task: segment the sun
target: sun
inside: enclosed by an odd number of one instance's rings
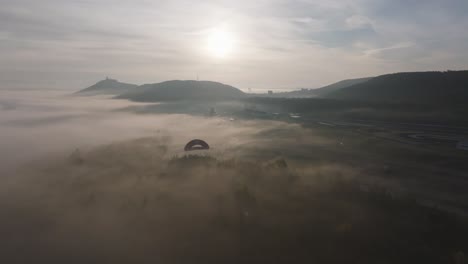
[[[218,28],[211,31],[208,37],[207,42],[207,48],[209,53],[213,56],[220,58],[225,58],[232,54],[234,47],[235,39],[232,33],[223,28]]]

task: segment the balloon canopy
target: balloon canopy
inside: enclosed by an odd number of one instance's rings
[[[199,139],[194,139],[187,143],[185,147],[184,148],[185,151],[201,150],[205,150],[210,149],[209,145],[204,141]]]

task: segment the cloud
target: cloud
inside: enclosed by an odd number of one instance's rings
[[[364,51],[365,54],[369,56],[374,55],[379,55],[385,52],[394,50],[401,49],[409,48],[414,46],[414,44],[409,42],[405,42],[407,43],[400,43],[387,47],[372,49]]]
[[[468,24],[468,19],[464,15],[468,10],[466,1],[457,0],[445,1],[380,1],[361,0],[339,1],[296,0],[248,1],[205,1],[195,4],[187,0],[167,1],[67,1],[45,0],[40,2],[29,0],[10,1],[2,0],[0,10],[0,71],[0,88],[36,88],[51,87],[67,89],[77,89],[109,75],[137,83],[155,82],[170,79],[194,79],[198,72],[203,78],[221,81],[243,88],[272,88],[317,87],[352,75],[367,76],[393,71],[402,71],[416,67],[438,69],[467,67],[465,58],[458,55],[468,48],[468,38],[463,33]],[[205,52],[203,46],[209,30],[220,25],[228,25],[239,41],[234,56],[227,60],[217,60]],[[415,54],[395,65],[395,60],[403,58],[382,57],[378,60],[374,60],[365,54],[400,45],[398,43],[412,43],[422,51]],[[300,58],[316,56],[309,64],[305,64]],[[354,64],[351,71],[341,66]],[[312,75],[307,73],[308,69],[320,73]],[[429,54],[433,60],[423,59]],[[319,74],[334,71],[334,74]],[[295,72],[304,72],[299,77]]]
[[[372,24],[370,19],[364,16],[354,15],[345,20],[346,26],[351,29],[355,29],[362,28],[372,27]]]

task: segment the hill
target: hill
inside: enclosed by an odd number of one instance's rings
[[[319,96],[325,96],[330,93],[358,84],[364,83],[372,79],[374,77],[368,77],[364,78],[350,79],[340,81],[323,87],[321,88],[310,90],[310,91]]]
[[[111,95],[117,95],[128,92],[136,88],[138,86],[134,84],[123,83],[113,79],[106,78],[105,80],[100,81],[93,85],[85,89],[81,90],[74,94],[85,95],[98,95],[102,94]]]
[[[376,77],[366,82],[353,85],[344,89],[340,89],[327,94],[327,98],[363,101],[384,102],[411,103],[435,104],[433,103],[465,103],[468,99],[468,71],[449,71],[445,72],[415,72],[388,74]]]
[[[366,78],[348,79],[337,82],[320,88],[314,89],[304,89],[288,92],[276,93],[272,95],[260,95],[264,97],[264,96],[281,98],[305,98],[322,97],[328,94],[341,89],[357,84],[366,82],[372,79],[372,77],[368,77]]]
[[[231,86],[216,82],[206,81],[195,81],[191,80],[185,81],[176,80],[172,81],[168,81],[154,84],[146,84],[138,87],[134,90],[120,95],[115,98],[127,99],[135,101],[148,102],[163,101],[186,100],[224,100],[241,98],[245,96],[243,92],[236,88]]]

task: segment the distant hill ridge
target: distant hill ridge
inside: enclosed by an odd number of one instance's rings
[[[128,92],[137,87],[139,85],[124,83],[120,82],[114,79],[107,78],[104,80],[100,81],[93,85],[85,89],[79,91],[75,94],[86,95],[97,95],[102,94],[113,95],[117,95]]]
[[[324,97],[336,99],[351,100],[368,101],[422,103],[466,103],[468,99],[468,71],[448,71],[446,72],[409,72],[389,74],[379,76],[365,82],[357,84],[329,93]]]
[[[341,89],[349,87],[357,84],[364,83],[374,78],[372,77],[365,77],[367,78],[348,79],[344,80],[325,86],[321,88],[310,90],[311,91],[315,94],[321,96],[337,91]]]
[[[142,85],[131,91],[120,95],[115,98],[126,99],[136,101],[147,102],[162,101],[185,100],[220,100],[237,99],[246,96],[242,91],[232,86],[223,84],[218,82],[206,81],[200,81],[188,80],[186,81],[176,80],[159,83]]]
[[[325,96],[330,93],[356,84],[361,83],[368,81],[374,77],[365,77],[367,78],[346,79],[320,88],[312,89],[304,89],[287,92],[274,93],[273,95],[261,95],[264,96],[283,98],[304,98],[317,97],[321,97]]]
[[[76,94],[84,95],[107,94],[116,95],[117,98],[146,102],[180,100],[226,100],[243,98],[247,96],[262,97],[288,97],[292,98],[315,97],[344,100],[379,102],[416,103],[429,104],[436,104],[440,103],[449,104],[453,103],[465,105],[468,100],[468,71],[454,71],[434,72],[408,72],[388,74],[370,78],[347,79],[318,89],[305,89],[290,92],[269,94],[246,94],[235,87],[217,82],[207,81],[198,81],[190,80],[186,81],[176,80],[138,86],[133,84],[122,83],[112,79],[103,80],[90,87],[80,91]]]

